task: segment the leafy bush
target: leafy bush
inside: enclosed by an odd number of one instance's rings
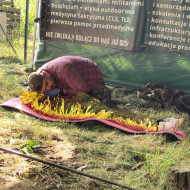
[[[14,0],[15,7],[20,9],[21,13],[21,18],[20,16],[21,22],[20,28],[22,34],[23,32],[24,34],[25,28],[26,12],[26,0]],[[36,12],[36,4],[37,4],[35,0],[33,1],[29,1],[28,19],[28,32],[31,33],[34,25],[34,21]]]

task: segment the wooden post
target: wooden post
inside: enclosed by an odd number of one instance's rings
[[[0,22],[1,26],[0,31],[0,41],[5,41],[6,39],[6,35],[3,33],[6,33],[6,13],[4,12],[0,12]]]
[[[14,8],[14,4],[13,0],[6,1],[4,0],[0,0],[0,12],[2,12],[6,13],[6,19],[7,17],[6,26],[6,33],[10,36],[8,37],[15,38],[19,38],[20,34],[20,9],[18,9]]]

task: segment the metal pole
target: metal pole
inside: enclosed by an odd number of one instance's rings
[[[6,152],[18,155],[19,156],[31,159],[42,163],[62,169],[75,173],[81,175],[91,178],[104,182],[110,184],[120,187],[131,190],[138,190],[140,189],[136,189],[131,187],[127,185],[116,183],[118,182],[111,181],[107,179],[101,178],[97,176],[89,174],[84,173],[76,170],[74,169],[59,165],[49,161],[47,161],[37,158],[21,153],[20,152],[5,148],[1,147],[0,146],[0,150],[6,151]]]
[[[27,59],[27,48],[28,34],[28,14],[29,10],[28,12],[29,8],[29,0],[26,0],[26,11],[25,26],[25,36],[24,51],[24,60],[26,63]]]
[[[36,17],[34,21],[34,29],[33,42],[32,57],[31,65],[34,67],[34,63],[35,51],[36,37],[37,30],[39,26],[39,19],[38,21],[39,17],[39,6],[40,0],[37,0],[36,9]]]

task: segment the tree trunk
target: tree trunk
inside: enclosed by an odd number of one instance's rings
[[[173,169],[172,173],[173,183],[174,181],[174,186],[179,190],[190,190],[190,163],[186,163],[185,165],[184,163],[182,167],[182,165],[177,167],[174,169]]]

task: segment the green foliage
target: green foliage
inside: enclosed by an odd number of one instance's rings
[[[26,0],[14,0],[15,7],[20,9],[21,11],[21,23],[20,27],[21,33],[23,33],[25,29],[25,25],[26,13]],[[29,1],[28,20],[28,32],[31,33],[34,25],[34,21],[36,12],[36,0],[32,1]]]
[[[29,141],[25,144],[22,144],[20,147],[20,148],[25,154],[29,155],[35,151],[33,150],[40,147],[40,142],[37,142]]]

